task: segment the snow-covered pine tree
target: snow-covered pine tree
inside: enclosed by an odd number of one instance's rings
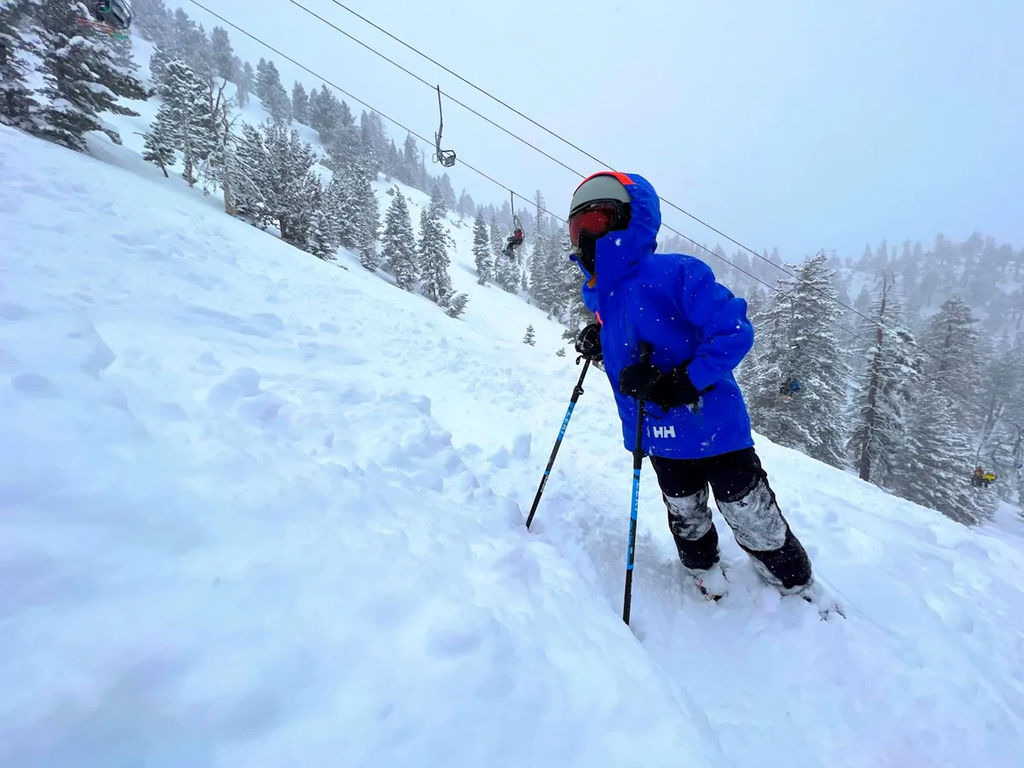
[[[175,160],[174,148],[178,142],[174,134],[174,127],[167,118],[158,111],[156,117],[144,137],[144,146],[143,159],[148,162],[152,162],[160,168],[165,178],[169,177],[167,167],[174,164]]]
[[[221,27],[215,25],[210,36],[210,43],[214,75],[224,80],[235,82],[238,74],[237,67],[237,59],[232,48],[228,32]]]
[[[280,80],[280,75],[273,61],[267,61],[261,58],[257,69],[256,76],[255,92],[274,122],[280,124],[284,124],[291,120],[291,101]]]
[[[936,509],[954,520],[968,525],[981,522],[990,514],[988,495],[977,493],[970,481],[972,452],[969,444],[958,427],[959,416],[952,407],[949,398],[940,391],[935,381],[925,379],[916,390],[909,410],[908,435],[892,480],[892,485],[898,494],[921,505]]]
[[[380,266],[381,258],[377,250],[377,243],[380,227],[379,207],[374,193],[372,184],[376,176],[367,157],[362,155],[354,158],[349,168],[346,187],[347,207],[352,217],[353,243],[359,254],[360,262],[366,269],[375,270]]]
[[[416,143],[416,139],[410,133],[405,138],[401,155],[401,161],[396,176],[402,182],[415,188],[420,188],[419,179],[419,171],[421,160],[420,154]]]
[[[337,245],[332,236],[333,228],[330,218],[330,213],[327,203],[327,195],[322,194],[307,235],[307,250],[315,256],[323,260],[334,260]]]
[[[530,254],[526,262],[528,278],[528,290],[531,297],[538,307],[550,313],[552,301],[552,291],[550,279],[546,237],[540,231],[534,231],[530,240],[529,250]]]
[[[446,314],[453,318],[457,318],[461,316],[465,310],[468,304],[469,298],[466,293],[453,293],[450,298],[446,310]]]
[[[386,269],[395,276],[397,286],[407,291],[414,289],[419,274],[416,244],[407,203],[400,190],[396,189],[394,197],[386,213],[384,231],[382,239],[382,253]]]
[[[22,33],[21,27],[26,18],[27,0],[16,0],[0,6],[0,95],[0,123],[23,129],[31,128],[33,115],[39,107],[26,78],[30,68],[21,56],[31,48]]]
[[[387,173],[385,166],[389,149],[389,143],[382,119],[378,113],[362,110],[359,123],[360,139],[364,154],[368,159],[374,174],[381,172]]]
[[[203,27],[192,20],[180,7],[175,12],[173,18],[174,31],[172,38],[172,47],[176,56],[184,60],[200,78],[204,81],[214,76],[213,55],[211,45]]]
[[[489,224],[489,233],[492,262],[497,268],[497,260],[502,256],[501,252],[505,243],[503,233],[498,223],[497,214],[492,212]],[[495,272],[492,271],[492,276],[496,277]]]
[[[264,198],[264,191],[270,188],[266,178],[268,166],[263,132],[248,123],[241,123],[241,137],[230,146],[233,150],[231,161],[226,166],[230,184],[233,215],[248,221],[255,226],[264,226],[270,223],[267,204]]]
[[[239,107],[243,108],[248,105],[250,95],[253,91],[255,86],[255,74],[252,66],[249,62],[245,62],[239,70],[238,78],[236,83],[237,87],[235,99]]]
[[[883,278],[881,287],[869,315],[872,320],[862,323],[862,336],[873,341],[863,351],[864,366],[858,377],[850,421],[852,429],[847,447],[860,478],[881,485],[892,472],[907,435],[907,412],[917,374],[914,364],[914,338],[904,324],[902,303],[892,278],[887,274]]]
[[[272,219],[276,221],[283,240],[297,244],[304,243],[307,230],[315,212],[315,194],[319,189],[319,184],[311,169],[317,163],[317,157],[310,143],[302,141],[297,131],[289,129],[271,121],[260,126],[264,133],[270,172],[268,176],[270,187],[265,197]]]
[[[473,246],[473,252],[477,274],[477,283],[483,285],[491,278],[494,265],[487,228],[482,213],[478,213],[474,221]]]
[[[422,211],[420,219],[420,234],[417,247],[422,292],[435,303],[443,307],[448,307],[453,291],[449,270],[450,262],[448,251],[451,240],[442,222],[442,211],[443,203],[438,198]]]
[[[152,54],[149,61],[149,68],[151,77],[154,82],[158,83],[164,80],[166,76],[166,68],[169,62],[178,60],[184,61],[184,57],[177,51],[169,45],[157,47]]]
[[[300,123],[308,125],[309,119],[309,101],[307,93],[302,83],[295,81],[293,86],[292,95],[292,113],[295,120]]]
[[[445,208],[445,213],[451,211],[455,211],[457,204],[457,198],[449,177],[447,173],[442,173],[437,185],[438,192],[444,202]]]
[[[165,46],[174,34],[174,17],[162,0],[133,0],[133,10],[135,17],[132,29],[137,32],[145,39],[160,47]]]
[[[45,102],[31,128],[33,133],[81,152],[86,149],[84,134],[91,131],[101,131],[117,144],[121,143],[119,132],[100,120],[100,114],[105,111],[135,116],[135,112],[118,104],[117,96],[136,97],[144,91],[142,84],[129,74],[118,71],[106,35],[99,33],[84,34],[75,20],[90,13],[84,3],[71,0],[36,0],[32,6],[39,38],[44,85],[42,92]]]
[[[347,103],[343,101],[339,102],[335,99],[331,108],[336,123],[333,129],[327,132],[319,132],[327,155],[324,163],[333,170],[342,169],[355,162],[363,152],[360,129],[356,124]]]
[[[234,204],[229,167],[235,160],[234,142],[235,138],[233,129],[236,116],[232,115],[232,103],[227,94],[228,81],[217,78],[209,80],[206,85],[208,108],[211,119],[211,139],[212,149],[200,166],[200,177],[206,190],[212,192],[219,185],[222,189],[225,212],[234,216]]]
[[[315,214],[319,185],[311,169],[316,162],[316,155],[311,145],[301,140],[297,131],[288,129],[269,119],[257,128],[243,124],[243,135],[236,152],[237,160],[232,171],[232,182],[238,214],[259,225],[273,223],[277,225],[283,240],[302,247],[306,244],[308,230]]]
[[[309,126],[318,132],[322,144],[326,144],[327,139],[341,122],[341,111],[340,104],[332,91],[326,85],[322,85],[320,89],[311,91],[309,97]]]
[[[158,90],[164,100],[147,135],[148,147],[166,146],[166,142],[170,141],[172,148],[182,152],[184,169],[182,176],[192,187],[198,179],[197,168],[200,163],[209,157],[216,147],[217,128],[215,116],[211,112],[209,85],[198,77],[184,61],[176,60],[167,63],[158,82]],[[145,159],[157,162],[164,157],[161,153],[149,152]]]
[[[758,348],[744,377],[750,390],[750,407],[754,427],[775,441],[837,467],[846,466],[844,403],[849,371],[845,353],[835,335],[839,313],[832,270],[828,268],[826,255],[820,253],[806,259],[796,271],[795,278],[782,281],[770,308],[755,325],[758,333]],[[799,380],[800,392],[789,400],[780,393],[780,387],[791,379]]]
[[[522,342],[530,346],[535,346],[536,342],[535,337],[535,330],[532,324],[527,326]]]
[[[940,392],[950,399],[950,406],[956,415],[960,432],[965,435],[979,416],[980,366],[978,323],[970,309],[959,297],[954,296],[943,303],[939,310],[928,322],[922,335],[921,346],[930,353],[925,360],[924,375],[934,381]]]

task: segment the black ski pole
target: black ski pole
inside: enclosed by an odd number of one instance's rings
[[[644,411],[645,403],[644,399],[637,399],[637,419],[636,438],[633,453],[633,471],[630,521],[624,591],[623,614],[623,621],[628,627],[630,619],[632,579],[633,575],[640,479],[642,462],[644,455],[642,444]],[[649,360],[651,352],[651,345],[643,341],[641,345],[641,361]]]
[[[569,406],[564,418],[557,438],[555,442],[526,522],[527,529],[529,529],[535,514],[558,452],[576,403],[583,392],[582,385],[591,361],[588,357],[585,362],[578,381],[573,391]]]

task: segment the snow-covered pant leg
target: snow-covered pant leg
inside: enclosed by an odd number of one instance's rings
[[[712,521],[712,514],[708,506],[709,493],[707,479],[698,461],[664,459],[652,456],[651,461],[657,475],[667,510],[669,526],[675,540],[681,561],[687,568],[708,569],[718,561],[718,535]]]
[[[776,502],[775,496],[768,483],[767,477],[753,448],[742,450],[700,460],[701,465],[710,483],[720,511],[732,529],[737,542],[754,560],[755,565],[765,579],[786,589],[806,584],[811,578],[811,565],[803,546],[792,532]]]

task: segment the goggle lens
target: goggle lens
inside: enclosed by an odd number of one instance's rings
[[[569,232],[572,244],[577,245],[582,234],[596,239],[604,236],[611,230],[617,218],[617,212],[615,207],[611,205],[599,205],[584,210],[569,218]]]

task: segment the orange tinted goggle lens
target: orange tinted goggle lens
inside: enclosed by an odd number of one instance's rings
[[[582,211],[569,219],[569,231],[572,244],[578,244],[580,236],[584,234],[593,238],[600,238],[610,231],[616,216],[616,210],[611,206],[598,207]]]

